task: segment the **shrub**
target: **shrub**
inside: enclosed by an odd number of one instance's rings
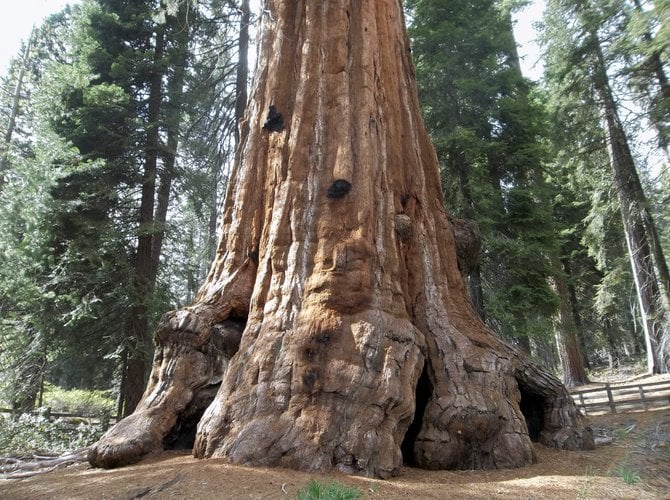
[[[622,478],[625,483],[629,485],[634,485],[640,482],[641,480],[639,473],[634,470],[627,464],[621,464],[617,470],[618,475]]]
[[[0,455],[21,455],[42,452],[60,453],[88,446],[99,439],[104,431],[102,424],[89,424],[82,422],[74,424],[64,419],[58,419],[51,421],[43,416],[35,416],[27,414],[23,414],[18,417],[6,416],[0,416]]]
[[[50,408],[52,412],[61,413],[72,413],[80,415],[97,416],[113,416],[116,410],[116,404],[110,391],[73,389],[67,390],[47,383],[45,390],[42,406]]]

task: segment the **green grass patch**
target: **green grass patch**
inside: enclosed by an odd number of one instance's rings
[[[624,482],[629,485],[636,485],[641,481],[641,477],[639,473],[630,467],[630,464],[624,463],[617,468],[615,472],[618,477],[621,477]]]
[[[362,497],[359,489],[355,487],[350,487],[335,481],[325,484],[312,480],[298,491],[296,496],[297,500],[357,500]]]
[[[45,388],[42,405],[44,407],[49,407],[52,412],[61,413],[70,413],[79,415],[102,416],[111,416],[115,414],[116,410],[116,402],[112,395],[111,391],[91,390],[74,389],[66,390],[48,383]]]

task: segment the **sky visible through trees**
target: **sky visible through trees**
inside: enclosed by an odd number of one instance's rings
[[[0,73],[5,71],[10,58],[17,54],[21,41],[27,39],[33,25],[40,22],[45,16],[59,11],[67,4],[73,5],[77,1],[67,0],[24,0],[20,2],[13,2],[5,8],[5,13],[0,19]],[[515,15],[515,35],[520,46],[521,63],[524,74],[535,81],[541,76],[542,66],[533,23],[540,20],[544,6],[544,0],[535,0]],[[258,0],[251,0],[252,11],[257,12],[258,6]],[[255,58],[255,51],[250,54]]]

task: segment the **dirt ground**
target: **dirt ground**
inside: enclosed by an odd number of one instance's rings
[[[556,499],[595,498],[670,498],[670,409],[654,411],[590,417],[590,423],[597,437],[613,438],[611,443],[598,446],[595,451],[577,452],[560,451],[537,445],[538,464],[520,469],[492,471],[427,471],[406,467],[402,468],[398,477],[388,480],[377,480],[340,474],[312,474],[277,468],[257,468],[233,466],[222,460],[197,460],[182,452],[167,452],[151,457],[136,465],[114,470],[93,469],[86,464],[79,464],[26,478],[0,480],[0,499],[187,499],[242,498],[257,499],[293,499],[298,490],[312,479],[326,483],[334,480],[358,488],[365,499],[412,498],[416,499],[473,498]]]

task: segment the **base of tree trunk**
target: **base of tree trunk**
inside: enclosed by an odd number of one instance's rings
[[[147,388],[140,403],[133,414],[120,421],[107,432],[100,441],[91,447],[88,454],[88,460],[92,465],[105,468],[113,468],[137,462],[148,454],[168,448],[191,448],[195,437],[195,426],[205,410],[213,400],[231,356],[237,351],[243,328],[238,322],[229,320],[213,323],[212,311],[206,308],[200,308],[197,313],[189,309],[170,312],[163,317],[155,335],[157,348],[154,356],[152,374]]]
[[[193,454],[198,457],[225,457],[237,464],[285,467],[313,471],[333,470],[384,478],[396,475],[402,463],[428,469],[484,469],[521,467],[535,462],[532,440],[558,449],[594,449],[593,437],[567,391],[557,379],[535,366],[519,352],[490,336],[485,343],[474,344],[467,336],[460,339],[470,352],[467,363],[457,343],[438,335],[431,346],[415,342],[425,337],[410,323],[369,311],[337,320],[337,325],[301,328],[304,339],[299,342],[302,362],[269,379],[264,376],[273,371],[254,356],[264,351],[263,342],[276,342],[275,350],[282,350],[277,332],[261,332],[254,341],[255,349],[241,351],[235,356],[241,333],[240,325],[231,321],[212,323],[217,319],[208,308],[175,311],[165,316],[156,336],[157,346],[151,382],[137,411],[109,430],[89,451],[89,462],[95,466],[109,468],[137,462],[150,453],[173,447],[191,448],[195,434],[194,422],[201,420]],[[253,400],[253,404],[220,406],[221,401],[241,387],[248,387],[241,397]],[[241,373],[230,386],[222,387],[215,403],[211,404],[230,359],[229,370]],[[249,365],[258,365],[258,370],[249,370]]]

